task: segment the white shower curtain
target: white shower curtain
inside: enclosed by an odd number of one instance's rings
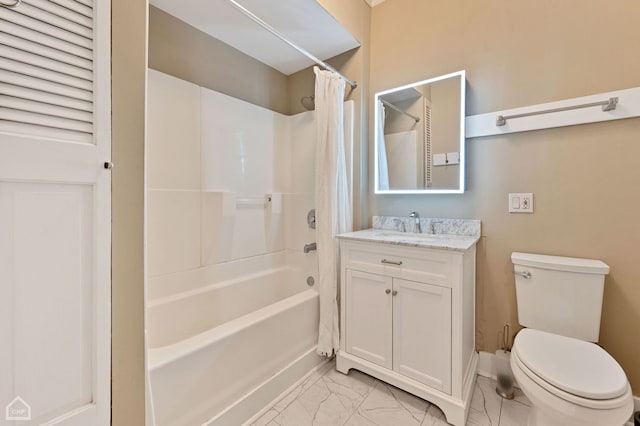
[[[352,219],[350,201],[348,190],[344,140],[344,108],[343,103],[345,84],[344,80],[334,73],[313,68],[316,76],[315,91],[316,133],[315,187],[316,231],[319,271],[320,319],[317,354],[328,356],[332,355],[339,349],[339,326],[337,298],[338,286],[338,246],[335,235],[352,230]]]
[[[382,101],[378,101],[377,137],[376,145],[378,160],[378,189],[383,190],[389,190],[389,179],[386,146],[384,133],[385,119],[385,108]]]

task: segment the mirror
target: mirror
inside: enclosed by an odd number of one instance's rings
[[[465,109],[465,70],[376,93],[375,98],[375,194],[414,193],[463,193],[465,186],[465,138],[464,131]]]

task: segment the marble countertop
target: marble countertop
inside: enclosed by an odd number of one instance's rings
[[[466,251],[479,241],[479,236],[475,236],[444,234],[433,234],[404,232],[382,229],[371,228],[363,230],[341,234],[336,237],[340,239],[370,242],[376,242],[388,244],[415,247],[441,249],[457,251]]]

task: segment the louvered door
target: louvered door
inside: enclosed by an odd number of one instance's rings
[[[0,425],[9,416],[15,418],[7,423],[25,424],[106,425],[110,424],[110,172],[102,166],[110,160],[110,50],[109,43],[110,5],[108,0],[24,0],[15,8],[0,6],[0,410]],[[0,3],[11,3],[15,0],[0,0]]]

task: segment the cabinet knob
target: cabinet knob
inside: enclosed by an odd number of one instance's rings
[[[390,289],[386,289],[385,292],[386,294],[390,294],[391,292],[391,290]]]
[[[392,292],[392,296],[396,296],[398,293],[399,292],[395,290]]]

